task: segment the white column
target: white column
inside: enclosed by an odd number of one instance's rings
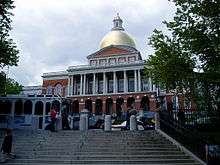
[[[67,93],[69,94],[67,94],[69,97],[70,93],[70,77],[68,77],[68,89]]]
[[[114,71],[113,74],[113,93],[117,93],[116,80],[117,82],[116,77],[116,71]]]
[[[103,72],[103,94],[107,93],[106,92],[106,74],[107,73]]]
[[[32,116],[33,116],[35,112],[35,108],[36,100],[33,100],[32,103]]]
[[[85,96],[86,92],[86,74],[84,74],[84,78],[83,89],[83,93]]]
[[[137,72],[138,71],[134,70],[134,91],[137,92]]]
[[[95,88],[96,86],[95,79],[96,81],[96,75],[97,74],[93,73],[93,94],[97,93],[96,92]]]
[[[141,77],[140,70],[138,70],[138,91],[141,91]]]
[[[73,93],[74,82],[73,79],[73,74],[71,77],[71,91],[70,89],[71,92],[70,94],[72,97]]]
[[[124,71],[124,93],[127,92],[127,78],[126,71]]]
[[[150,77],[149,80],[149,90],[152,91],[152,81]]]
[[[80,95],[82,95],[82,87],[83,87],[82,83],[83,79],[82,74],[80,74]]]

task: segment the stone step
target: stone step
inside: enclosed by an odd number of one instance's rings
[[[30,158],[39,159],[48,159],[57,160],[55,159],[64,160],[68,159],[75,160],[107,160],[111,159],[118,160],[140,160],[153,159],[151,158],[158,159],[165,159],[163,158],[170,159],[190,159],[190,157],[182,154],[178,154],[174,155],[76,155],[55,155],[28,155],[22,156],[22,159],[32,159]]]
[[[115,131],[105,132],[102,130],[90,130],[86,132],[82,131],[60,131],[53,133],[49,131],[16,131],[14,133],[14,151],[18,158],[6,164],[31,164],[35,165],[42,164],[110,164],[159,164],[199,165],[191,157],[183,152],[170,142],[155,131]]]
[[[35,155],[69,155],[74,155],[78,156],[84,155],[88,156],[89,155],[135,155],[133,156],[138,155],[163,155],[184,154],[183,152],[179,151],[145,151],[111,151],[106,152],[94,151],[73,151],[75,152],[63,150],[61,151],[28,151],[30,152],[23,151],[19,151],[19,152],[18,156],[34,154]]]
[[[132,147],[128,148],[94,148],[96,147],[92,148],[88,148],[84,147],[82,148],[77,148],[77,150],[84,151],[100,151],[104,152],[111,151],[123,151],[123,150],[128,152],[131,151],[159,151],[157,150],[162,151],[179,151],[179,149],[175,148],[162,148],[158,147],[150,148],[151,147],[147,148],[136,148]],[[19,148],[14,148],[16,149],[14,150],[19,152],[20,150],[25,151],[54,151],[54,152],[59,151],[64,151],[65,149],[65,148],[55,148],[57,147],[51,148],[46,148],[44,147],[39,149],[33,148],[29,148],[25,149]],[[75,149],[71,147],[70,148],[66,148],[67,149],[65,150],[70,150],[74,151]]]
[[[162,164],[179,163],[195,163],[195,161],[191,159],[158,159],[160,158],[156,159],[148,158],[150,159],[134,160],[116,160],[112,159],[100,160],[88,160],[90,159],[84,160],[62,160],[58,159],[54,160],[50,159],[19,159],[11,160],[10,164],[11,163],[15,162],[16,163],[23,163],[23,164],[27,163],[31,164],[36,163],[46,164],[44,163],[51,164],[57,164],[55,163],[62,164]]]
[[[168,163],[163,163],[163,165],[202,165],[199,163],[170,163],[166,164]],[[6,163],[4,164],[11,165],[30,165],[30,163],[22,163],[24,162],[20,163],[12,162],[10,163]],[[48,165],[48,163],[42,163],[32,162],[31,165]],[[143,163],[137,163],[140,165],[147,165],[147,164],[151,165],[153,164],[151,163],[147,163],[141,164]],[[60,163],[53,163],[53,165],[63,165],[63,163],[59,164]],[[154,163],[153,165],[161,165],[161,163],[157,164],[158,163]],[[71,163],[65,163],[68,165],[73,164]],[[125,165],[123,164],[118,164],[117,162],[117,165]],[[89,164],[93,164],[91,163],[86,163]],[[112,164],[111,162],[108,164]],[[78,165],[80,164],[76,164],[74,165]],[[96,164],[95,162],[94,164]],[[106,162],[105,164],[107,164]],[[137,164],[136,162],[135,164]]]
[[[178,151],[180,150],[176,148],[172,149],[168,148],[164,148],[156,147],[158,148],[154,147],[156,148],[126,148],[126,151],[133,151],[131,150],[136,151],[159,151],[157,150],[164,151]],[[120,149],[116,148],[105,148],[101,149],[97,148],[98,149],[94,148],[82,148],[81,151],[104,151],[102,152],[109,151],[113,151],[117,150],[116,151]]]

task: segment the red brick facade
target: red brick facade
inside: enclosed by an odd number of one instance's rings
[[[117,54],[118,55],[127,54],[131,52],[128,51],[123,49],[115,48],[117,47],[113,47],[111,48],[103,49],[103,50],[96,52],[94,57],[107,57],[111,55]]]
[[[86,100],[91,100],[92,102],[92,111],[94,114],[96,110],[95,108],[96,100],[98,99],[102,100],[102,112],[105,113],[106,113],[106,100],[108,99],[112,99],[113,103],[112,105],[114,106],[112,108],[113,112],[111,113],[115,113],[116,109],[116,101],[118,98],[122,98],[124,101],[124,103],[122,105],[122,109],[126,111],[129,107],[128,108],[127,102],[128,98],[134,98],[135,102],[134,100],[133,108],[134,108],[137,110],[143,109],[141,107],[141,101],[143,97],[147,97],[149,100],[149,105],[150,111],[154,111],[156,108],[156,102],[155,93],[151,92],[146,92],[148,93],[142,92],[141,93],[123,94],[119,94],[103,95],[99,95],[81,96],[69,97],[73,102],[77,100],[79,103],[79,111],[83,110],[85,108],[85,104]]]
[[[43,89],[42,94],[46,94],[46,90],[48,86],[52,86],[52,88],[54,88],[57,84],[61,84],[63,88],[62,92],[62,96],[65,96],[65,90],[66,92],[65,88],[66,89],[68,85],[68,80],[66,79],[56,79],[58,80],[55,79],[53,80],[43,80]],[[52,93],[53,95],[54,93],[53,94],[54,90],[53,89]]]
[[[178,108],[181,109],[186,109],[185,104],[185,97],[187,97],[183,94],[178,94]],[[174,94],[166,94],[167,107],[170,112],[173,108],[173,98]],[[196,104],[191,101],[190,105],[191,104],[191,106],[189,108],[189,109],[194,111],[195,109],[196,111]]]

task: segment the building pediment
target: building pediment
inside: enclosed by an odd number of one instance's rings
[[[126,55],[133,54],[138,54],[139,52],[134,48],[129,46],[119,45],[115,46],[117,45],[113,45],[106,47],[88,56],[87,55],[87,59],[99,58],[103,58],[107,57],[116,56]]]

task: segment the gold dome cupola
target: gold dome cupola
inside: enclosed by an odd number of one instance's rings
[[[122,20],[119,16],[119,13],[116,14],[118,15],[114,18],[113,22],[114,28],[113,26],[112,31],[115,30],[120,30],[124,31],[124,28],[122,26],[123,21]]]
[[[111,31],[104,36],[100,43],[100,47],[101,49],[105,47],[107,47],[113,45],[122,45],[129,46],[135,48],[136,48],[136,45],[134,39],[126,32],[125,31],[122,25],[123,22],[118,13],[117,15],[113,20],[113,27]]]

